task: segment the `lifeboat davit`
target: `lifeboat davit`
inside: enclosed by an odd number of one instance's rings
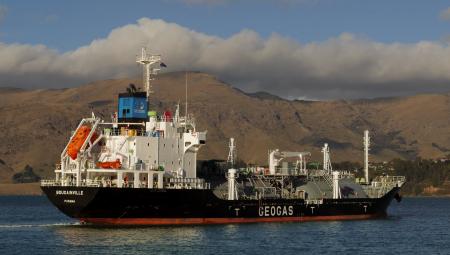
[[[118,169],[122,167],[121,161],[118,159],[115,160],[117,161],[105,162],[97,162],[97,167],[107,169]]]
[[[86,139],[91,131],[91,128],[83,125],[77,131],[75,135],[70,142],[68,148],[67,153],[74,161],[77,157],[78,153]],[[98,136],[95,132],[92,136],[90,141],[93,142],[97,139]]]

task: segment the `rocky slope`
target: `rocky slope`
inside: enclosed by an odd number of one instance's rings
[[[227,138],[236,137],[239,157],[249,163],[266,163],[268,148],[278,148],[284,150],[307,150],[312,152],[316,159],[320,159],[320,148],[324,142],[330,143],[333,161],[349,160],[354,161],[362,161],[362,135],[364,129],[369,129],[373,138],[371,154],[374,160],[388,160],[395,157],[406,158],[422,157],[427,158],[435,158],[442,157],[450,153],[450,94],[424,95],[402,98],[347,101],[288,101],[264,93],[246,94],[205,73],[189,73],[188,109],[197,118],[197,129],[208,130],[208,143],[199,154],[202,159],[223,158],[227,157]],[[21,171],[27,164],[33,167],[35,173],[45,176],[49,175],[68,139],[70,133],[76,126],[82,116],[89,116],[92,111],[106,119],[110,119],[110,113],[115,111],[117,93],[124,91],[129,83],[133,83],[140,87],[141,82],[137,79],[118,79],[93,82],[76,88],[52,90],[25,90],[5,88],[0,88],[0,182],[10,182],[10,177],[14,172]],[[154,83],[154,92],[151,106],[159,110],[173,109],[177,102],[185,103],[184,73],[170,73],[159,76]]]

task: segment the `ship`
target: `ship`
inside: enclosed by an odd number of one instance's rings
[[[60,161],[55,168],[55,179],[41,180],[41,189],[55,207],[66,215],[87,224],[102,225],[172,225],[274,222],[298,222],[328,220],[359,220],[386,217],[388,208],[393,199],[401,201],[400,190],[405,181],[405,177],[384,175],[369,179],[368,155],[370,140],[368,130],[364,134],[364,177],[356,177],[354,171],[333,169],[330,157],[330,147],[325,143],[322,149],[323,163],[312,165],[310,152],[286,151],[268,148],[268,166],[236,166],[236,141],[230,137],[228,159],[220,163],[224,171],[220,177],[209,178],[208,174],[200,176],[197,169],[197,153],[207,142],[207,131],[197,131],[194,118],[185,111],[184,117],[178,103],[173,111],[158,112],[151,109],[150,99],[152,84],[162,67],[167,67],[162,61],[161,56],[149,54],[143,49],[135,61],[143,66],[143,90],[131,84],[124,92],[119,94],[117,110],[108,121],[93,115],[82,119],[72,134],[60,156]]]

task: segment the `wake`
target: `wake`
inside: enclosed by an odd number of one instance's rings
[[[0,228],[33,228],[46,227],[65,226],[74,226],[81,225],[81,223],[79,222],[68,222],[64,223],[57,223],[39,224],[6,224],[4,225],[0,224]]]

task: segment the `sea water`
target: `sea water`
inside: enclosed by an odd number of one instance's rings
[[[45,196],[2,196],[0,200],[0,254],[158,254],[450,254],[450,198],[404,198],[401,203],[393,202],[389,210],[389,215],[386,219],[357,221],[341,221],[294,223],[263,223],[193,226],[137,227],[98,227],[80,224],[75,220],[68,218],[51,205]]]

